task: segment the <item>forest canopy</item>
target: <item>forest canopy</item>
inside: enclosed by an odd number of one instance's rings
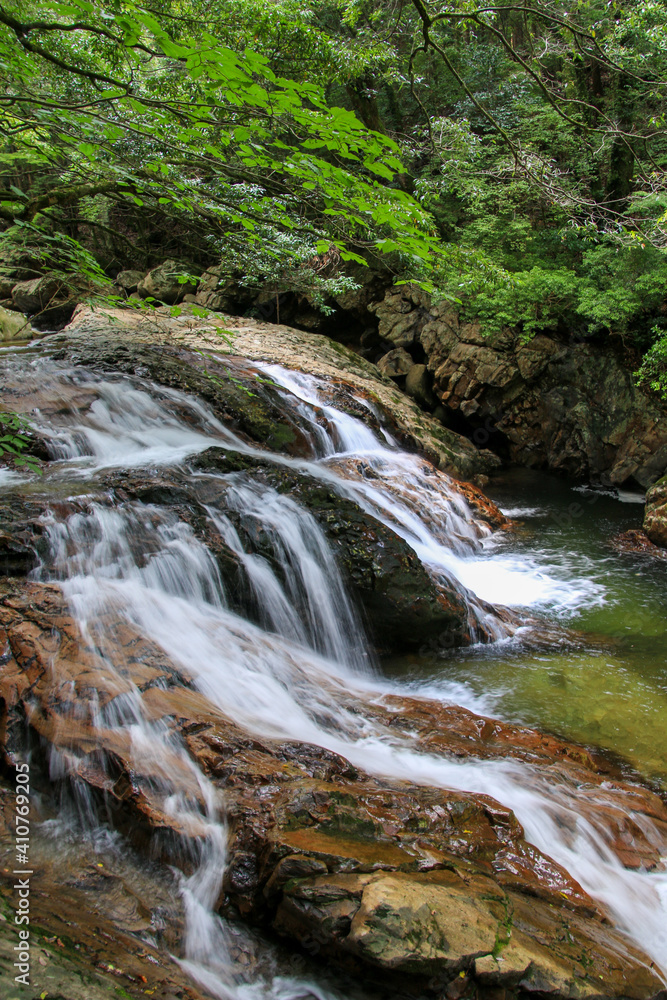
[[[31,248],[46,268],[76,268],[100,279],[124,266],[149,266],[177,253],[199,269],[216,263],[244,281],[274,282],[285,276],[325,295],[352,287],[360,266],[381,260],[397,280],[424,280],[492,330],[509,323],[531,333],[560,326],[581,334],[614,333],[629,339],[645,356],[644,376],[659,386],[666,353],[667,219],[665,96],[667,57],[667,25],[662,2],[579,0],[483,4],[429,0],[265,0],[35,3],[0,4],[0,59],[2,63],[0,219],[6,261],[15,248]]]

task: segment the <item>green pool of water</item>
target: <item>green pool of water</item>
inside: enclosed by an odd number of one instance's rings
[[[430,652],[386,663],[386,671],[420,686],[439,687],[446,698],[449,692],[488,714],[542,728],[589,745],[596,745],[618,754],[644,775],[667,787],[667,561],[615,552],[610,541],[623,530],[641,527],[644,506],[595,491],[582,490],[554,477],[524,471],[507,474],[487,490],[505,511],[517,510],[520,528],[492,547],[489,558],[532,560],[547,572],[584,584],[572,586],[573,606],[539,608],[539,616],[549,624],[547,637],[539,628],[526,630],[517,641],[463,650]]]

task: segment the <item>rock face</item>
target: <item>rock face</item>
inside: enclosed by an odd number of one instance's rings
[[[667,414],[658,402],[648,397],[634,385],[632,373],[619,361],[612,348],[591,343],[568,343],[540,333],[527,343],[513,330],[486,337],[478,323],[463,323],[449,303],[432,303],[423,291],[405,286],[399,291],[391,290],[376,308],[382,336],[404,350],[425,351],[435,393],[453,427],[466,428],[473,440],[483,445],[492,441],[512,461],[528,467],[547,468],[578,477],[600,479],[617,485],[636,484],[646,487],[662,475],[667,467]]]
[[[656,545],[667,548],[667,475],[653,485],[646,494],[646,507],[644,523],[644,531],[651,541]]]
[[[647,1000],[663,988],[648,959],[619,936],[579,885],[558,865],[527,843],[513,814],[488,797],[377,779],[323,748],[244,732],[201,694],[164,654],[126,622],[99,620],[109,638],[104,659],[71,619],[58,586],[10,582],[0,585],[0,739],[7,768],[33,746],[32,780],[46,788],[50,754],[67,755],[71,777],[89,788],[91,806],[98,805],[140,848],[148,843],[168,861],[187,866],[204,831],[163,806],[164,794],[199,801],[202,793],[178,755],[166,749],[158,771],[151,755],[137,756],[123,729],[92,724],[116,697],[134,689],[146,718],[171,734],[174,748],[182,745],[223,795],[229,842],[229,859],[220,906],[270,928],[328,963],[336,962],[356,975],[412,996],[428,992],[458,997],[470,987],[491,1000],[499,987],[507,998],[528,992],[562,998],[619,997]],[[624,783],[610,765],[578,747],[431,701],[381,696],[363,707],[392,732],[436,756],[511,758],[531,763],[549,782],[596,791],[581,799],[589,822],[604,821],[614,834],[611,846],[625,865],[655,867],[660,849],[643,833],[647,819],[667,835],[667,810],[659,798],[644,788]],[[347,708],[354,712],[355,695],[349,694]]]

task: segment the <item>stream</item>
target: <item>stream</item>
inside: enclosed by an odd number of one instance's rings
[[[490,795],[515,812],[530,842],[563,866],[667,976],[667,873],[625,870],[611,850],[605,832],[580,813],[579,798],[586,790],[552,784],[535,769],[516,760],[450,760],[422,753],[347,706],[342,692],[353,692],[362,704],[390,691],[434,698],[506,720],[517,721],[606,749],[658,784],[667,785],[665,630],[667,621],[666,564],[614,553],[609,539],[641,520],[636,497],[581,489],[539,473],[509,472],[492,483],[487,492],[518,525],[510,532],[495,532],[476,518],[461,494],[421,458],[403,451],[376,412],[368,422],[332,406],[319,380],[272,365],[258,366],[311,441],[311,455],[303,459],[271,455],[272,461],[309,472],[401,535],[435,580],[455,584],[466,600],[474,643],[465,649],[430,640],[417,653],[377,660],[327,539],[311,513],[291,498],[234,473],[225,477],[225,503],[208,503],[207,517],[243,567],[245,592],[256,613],[252,619],[233,610],[228,585],[208,548],[168,507],[134,501],[112,504],[99,481],[110,470],[183,466],[212,445],[255,458],[263,452],[234,433],[199,400],[141,377],[105,374],[52,361],[40,350],[2,352],[6,378],[35,395],[33,422],[47,441],[52,460],[42,477],[0,470],[0,494],[55,498],[41,522],[49,548],[33,577],[61,586],[82,631],[103,657],[113,640],[98,623],[105,612],[131,623],[189,673],[198,689],[247,731],[326,746],[372,774]],[[226,956],[228,929],[214,911],[225,863],[224,805],[218,791],[167,729],[145,718],[132,691],[95,713],[96,725],[129,732],[136,755],[151,760],[164,810],[185,825],[204,822],[207,841],[195,871],[180,884],[188,919],[181,965],[215,998],[332,996],[331,987],[281,978],[245,982]],[[271,556],[248,551],[237,525],[262,534]],[[67,773],[72,763],[54,754],[52,773]],[[95,823],[82,794],[79,823]],[[215,479],[215,472],[192,471],[193,476]]]

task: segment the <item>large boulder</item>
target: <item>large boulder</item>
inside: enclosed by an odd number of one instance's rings
[[[138,286],[143,280],[146,272],[133,269],[127,269],[118,273],[114,281],[115,286],[129,295],[137,291]]]
[[[422,290],[408,285],[390,291],[376,308],[383,336],[406,349],[424,349],[436,397],[457,428],[466,428],[475,443],[495,448],[517,465],[552,469],[572,476],[602,480],[617,485],[639,485],[645,488],[663,474],[667,464],[667,413],[663,405],[637,387],[631,370],[626,366],[611,342],[572,341],[542,332],[527,342],[516,330],[508,329],[487,336],[479,322],[464,322],[449,302],[431,302]]]
[[[241,301],[250,305],[254,297],[252,293],[239,287],[239,283],[230,278],[226,270],[220,267],[207,269],[202,276],[198,286],[195,298],[197,304],[205,308],[220,311],[232,309]]]
[[[18,282],[12,287],[12,298],[16,308],[30,315],[38,312],[47,308],[67,295],[66,285],[59,279],[50,275],[44,275],[39,278]]]
[[[432,378],[425,364],[414,364],[407,374],[405,387],[406,394],[413,398],[423,409],[432,409],[435,405],[436,399],[432,390]]]
[[[18,312],[0,307],[0,340],[5,342],[17,340],[26,340],[31,338],[34,332],[26,316]]]
[[[415,363],[413,359],[404,348],[395,348],[382,356],[377,362],[377,366],[380,371],[389,378],[396,379],[406,376]]]
[[[190,266],[175,260],[169,259],[151,270],[138,282],[137,291],[141,298],[151,298],[170,305],[180,302],[186,294],[192,294],[196,289],[196,285],[190,281],[178,281],[182,277],[190,273]]]
[[[225,474],[244,473],[244,479],[290,497],[313,515],[327,537],[347,580],[348,588],[361,608],[376,648],[382,652],[417,648],[435,637],[446,635],[453,646],[471,642],[469,610],[460,586],[442,581],[435,583],[415,553],[397,533],[367,513],[355,502],[343,496],[326,483],[312,475],[270,462],[212,448],[193,459],[192,465],[195,470]],[[248,551],[257,551],[271,559],[272,553],[262,550],[263,537],[245,526],[242,517],[231,515]],[[220,498],[222,488],[219,481],[213,481],[211,499]],[[195,488],[205,504],[205,481]]]
[[[56,276],[47,274],[40,277],[16,283],[12,290],[13,305],[18,310],[32,317],[34,322],[43,327],[61,326],[70,319],[77,303],[77,297],[69,286]]]
[[[664,476],[649,489],[646,496],[646,506],[644,524],[644,531],[651,541],[660,547],[667,548],[667,476]]]

